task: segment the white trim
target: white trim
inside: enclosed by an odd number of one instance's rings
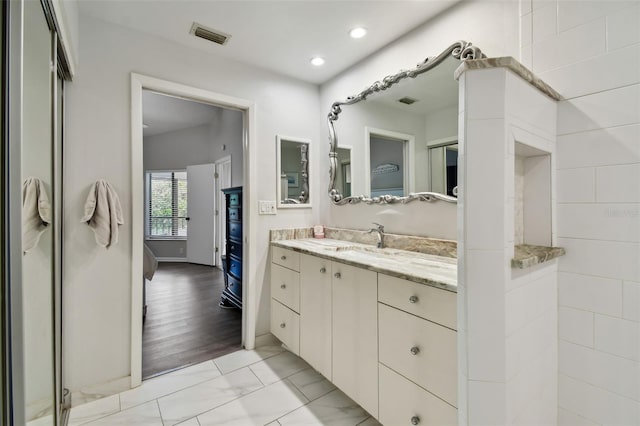
[[[311,150],[311,140],[303,138],[293,137],[282,135],[276,135],[276,177],[277,199],[277,208],[290,209],[295,209],[312,208],[311,197],[309,193],[309,202],[302,204],[284,204],[281,202],[282,198],[281,193],[281,183],[280,179],[281,173],[281,143],[283,140],[293,142],[308,144],[307,157],[307,172],[310,182],[311,174],[310,154]],[[311,188],[310,184],[308,188]]]
[[[459,136],[448,136],[450,137],[441,138],[433,140],[427,141],[426,146],[427,144],[427,148],[433,148],[441,146],[449,145],[453,143],[457,143],[459,138],[457,137]]]
[[[372,134],[396,140],[403,143],[403,184],[405,191],[404,197],[415,191],[415,179],[414,168],[412,161],[415,157],[415,136],[413,135],[365,126],[364,163],[364,176],[365,188],[364,195],[371,198],[370,144],[370,139]]]
[[[160,262],[188,262],[186,257],[156,257],[157,261]]]
[[[256,215],[251,214],[252,206],[257,205],[256,174],[251,171],[256,169],[256,154],[250,144],[255,141],[256,117],[255,102],[135,73],[131,73],[131,145],[132,161],[131,165],[132,175],[132,231],[131,254],[132,258],[131,279],[132,284],[131,305],[131,387],[138,387],[142,381],[142,269],[144,229],[144,181],[143,158],[142,99],[142,88],[170,95],[213,104],[243,111],[244,192],[243,199],[243,217],[245,226],[243,250],[243,277],[245,277],[243,289],[243,308],[242,341],[245,349],[253,349],[255,345],[256,317],[256,268],[250,268],[253,259],[257,259],[256,240]]]

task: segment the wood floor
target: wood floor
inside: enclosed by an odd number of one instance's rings
[[[208,266],[185,263],[160,263],[152,281],[147,281],[146,295],[147,311],[146,321],[143,326],[142,374],[144,379],[178,368],[208,360],[241,349],[241,311],[237,309],[222,309],[218,305],[224,285],[223,274],[220,269]]]

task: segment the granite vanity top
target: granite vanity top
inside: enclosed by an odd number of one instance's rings
[[[457,292],[457,259],[392,248],[379,249],[374,246],[350,241],[327,239],[301,238],[303,239],[275,240],[270,243],[274,246],[289,249],[302,253],[309,254],[374,271],[453,292]]]
[[[493,58],[485,58],[473,60],[465,60],[454,73],[454,77],[457,81],[461,75],[468,70],[492,68],[505,68],[510,70],[516,74],[550,98],[557,101],[563,99],[561,95],[513,57],[497,57]]]
[[[551,247],[523,244],[515,246],[515,253],[514,257],[511,261],[511,267],[514,268],[523,269],[531,267],[538,264],[543,263],[564,255],[566,251],[562,248],[558,247]]]

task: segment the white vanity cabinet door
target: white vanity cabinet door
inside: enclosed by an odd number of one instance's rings
[[[378,416],[378,347],[377,312],[377,273],[336,262],[332,262],[332,310],[333,314],[332,333],[333,338],[332,359],[332,382],[374,417]]]
[[[410,425],[429,426],[445,426],[458,424],[457,409],[433,395],[380,363],[379,367],[380,385],[380,410],[378,419],[382,424],[392,426]]]
[[[310,255],[300,254],[300,356],[319,372],[331,380],[332,374],[332,356],[331,352],[332,344],[332,332],[331,328],[332,318],[332,272],[331,261]]]
[[[292,250],[286,249],[279,247],[272,247],[272,262],[290,269],[295,271],[299,271],[299,260],[300,254]]]
[[[299,354],[299,315],[279,302],[274,299],[271,299],[271,333],[289,348],[289,350],[297,355]]]
[[[299,273],[272,263],[271,268],[271,296],[294,311],[300,313],[300,275]]]
[[[379,304],[379,361],[452,405],[457,407],[457,335],[455,331],[383,304]]]

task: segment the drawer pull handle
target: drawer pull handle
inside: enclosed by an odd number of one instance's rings
[[[341,274],[340,272],[336,272],[334,275],[334,277],[338,279],[341,278]]]
[[[326,273],[326,269],[327,268],[323,267],[320,269],[320,273]]]
[[[284,260],[282,261],[286,260],[286,256],[284,255],[282,255],[281,258],[281,260]]]
[[[409,298],[409,302],[412,303],[417,303],[418,301],[418,297],[416,296],[412,296]]]
[[[411,354],[415,356],[415,355],[419,354],[420,351],[419,347],[415,346],[410,349]]]
[[[281,284],[280,288],[284,290],[285,288],[286,290],[286,284],[282,283],[284,284]]]
[[[231,248],[231,250],[235,250],[235,246],[232,245]]]
[[[286,326],[286,325],[284,322],[280,324],[280,328],[285,328]]]
[[[414,426],[419,424],[420,422],[420,418],[417,416],[413,416],[411,419],[411,424],[414,425]]]

